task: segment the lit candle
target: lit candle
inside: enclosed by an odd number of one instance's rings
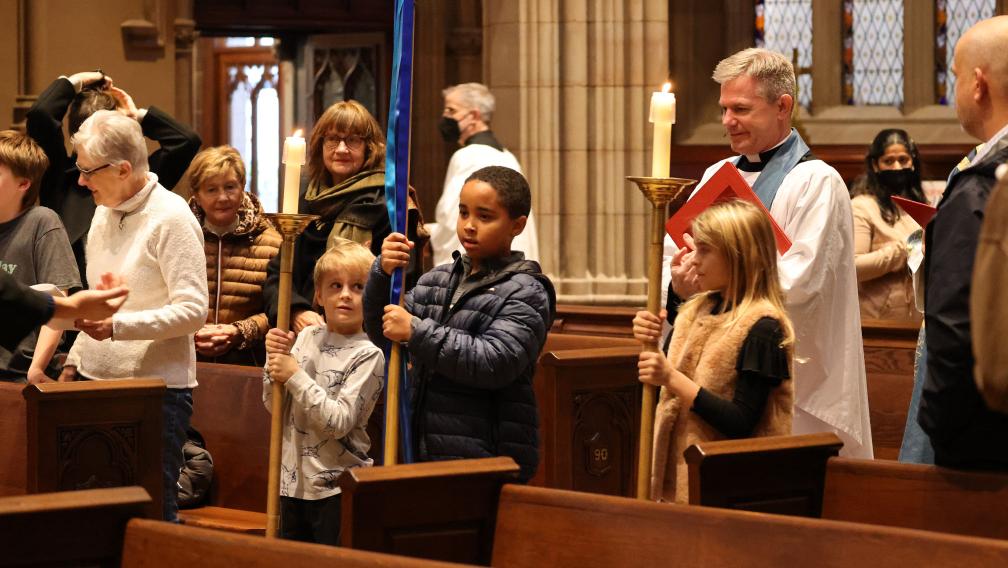
[[[297,214],[298,210],[300,179],[301,167],[305,163],[306,147],[306,142],[302,135],[302,130],[298,129],[292,136],[285,139],[283,150],[282,161],[285,165],[284,183],[282,207],[282,213],[289,214]]]
[[[662,91],[652,93],[649,121],[654,124],[653,139],[652,177],[668,178],[670,173],[671,128],[675,121],[675,113],[676,103],[674,93],[670,93],[671,83],[664,83]]]

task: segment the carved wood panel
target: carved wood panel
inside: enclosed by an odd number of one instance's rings
[[[58,427],[56,431],[58,453],[57,462],[57,490],[71,490],[105,488],[135,485],[137,477],[138,423],[120,424],[91,424],[83,426]]]
[[[634,448],[634,405],[637,390],[633,385],[620,388],[579,392],[574,395],[571,412],[574,417],[574,427],[571,448],[576,454],[572,462],[573,490],[616,495],[628,495],[631,491],[630,482],[633,477],[632,467]]]

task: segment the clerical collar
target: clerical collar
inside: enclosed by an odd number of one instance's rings
[[[477,133],[468,138],[465,143],[465,147],[474,144],[478,144],[490,146],[499,151],[503,151],[504,149],[490,130],[486,130]]]
[[[742,155],[736,165],[737,169],[747,172],[761,172],[767,164],[783,145],[787,138],[786,136],[780,143],[770,149],[755,155]]]

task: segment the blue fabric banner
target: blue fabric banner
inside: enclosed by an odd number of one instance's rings
[[[406,234],[406,222],[408,207],[408,195],[413,55],[414,0],[395,0],[393,69],[386,146],[385,195],[392,231]],[[410,427],[411,423],[407,392],[409,392],[405,349],[402,351],[400,369],[386,369],[386,378],[389,372],[398,372],[400,377],[399,408],[400,437],[403,453],[403,463],[411,463],[413,459]],[[403,292],[404,270],[398,269],[393,272],[390,304],[398,305]],[[386,412],[395,411],[386,405]],[[388,352],[385,361],[389,360]]]

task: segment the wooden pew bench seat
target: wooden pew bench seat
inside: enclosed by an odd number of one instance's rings
[[[703,507],[656,503],[616,497],[512,485],[504,486],[499,503],[492,566],[512,568],[551,566],[651,568],[655,566],[677,566],[686,568],[811,566],[824,567],[884,567],[941,566],[1002,567],[1008,565],[1008,541],[936,533],[918,530]]]
[[[267,519],[266,513],[214,506],[206,506],[198,508],[179,510],[178,517],[183,524],[191,526],[255,535],[264,535]]]

